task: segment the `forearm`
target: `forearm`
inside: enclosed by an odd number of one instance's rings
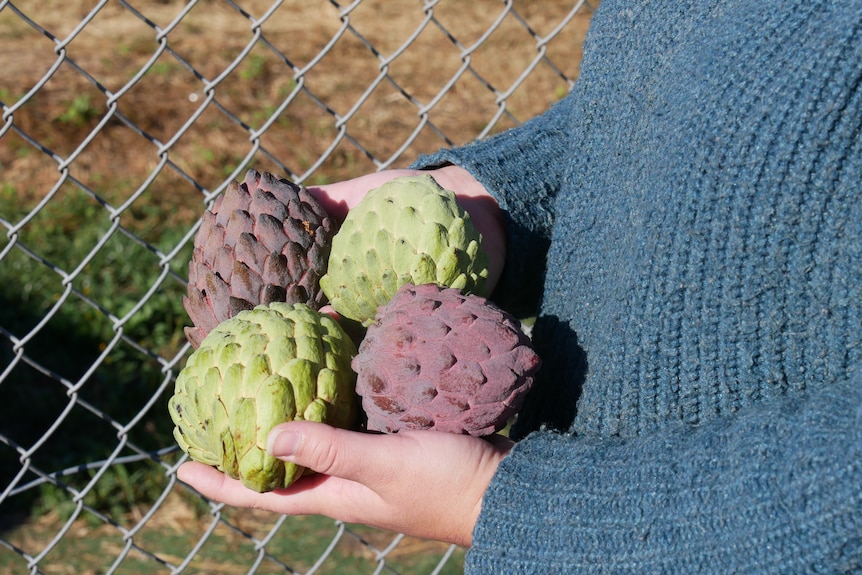
[[[782,398],[738,416],[697,427],[681,427],[629,440],[594,437],[576,437],[537,432],[520,443],[502,463],[485,497],[468,560],[468,573],[627,572],[654,573],[763,573],[843,572],[862,561],[862,407],[862,373],[853,380],[814,392],[806,399]],[[536,545],[517,545],[515,541],[533,541]]]
[[[535,117],[521,125],[483,140],[478,140],[461,147],[440,150],[433,154],[420,157],[411,167],[427,169],[453,164],[465,169],[496,199],[504,212],[539,235],[549,238],[554,212],[554,201],[571,166],[571,123],[579,116],[577,94],[568,97],[540,116]]]

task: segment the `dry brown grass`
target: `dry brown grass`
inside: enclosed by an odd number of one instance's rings
[[[159,164],[158,143],[169,142],[206,101],[205,87],[221,75],[253,39],[250,21],[219,0],[201,0],[168,32],[166,45],[188,62],[200,78],[165,51],[133,87],[127,84],[161,48],[155,30],[115,2],[108,3],[75,38],[65,41],[96,3],[88,0],[51,0],[21,5],[26,15],[58,40],[51,40],[7,7],[0,12],[0,100],[11,107],[36,86],[42,85],[13,116],[14,125],[45,148],[40,152],[12,130],[0,139],[0,166],[3,184],[31,202],[39,201],[58,180],[58,161],[75,153],[88,137],[94,137],[70,165],[71,174],[116,205],[126,200]],[[259,41],[236,69],[214,86],[216,101],[246,124],[243,128],[212,103],[168,152],[168,159],[207,189],[214,189],[242,163],[251,148],[248,130],[259,129],[295,86],[295,71]],[[381,70],[381,57],[388,59],[413,35],[426,16],[418,0],[367,0],[349,14],[350,24],[379,52],[379,57],[348,30],[304,76],[305,87],[341,117],[349,114]],[[258,153],[250,164],[281,173],[281,162],[295,176],[305,176],[338,135],[335,117],[305,94],[298,95],[260,139],[278,163]],[[495,94],[468,72],[440,98],[427,117],[449,140],[426,127],[406,152],[392,162],[401,167],[423,152],[471,140],[485,127],[497,109]],[[343,26],[332,3],[286,0],[262,26],[263,36],[299,70],[308,67]],[[438,96],[462,64],[460,50],[433,22],[388,67],[389,77],[423,106]],[[420,124],[415,104],[384,80],[347,122],[349,134],[380,161],[388,161]],[[511,16],[471,53],[471,67],[499,92],[507,91],[536,56],[535,41]],[[445,1],[434,7],[434,17],[464,47],[474,46],[504,8],[499,0]],[[541,63],[508,100],[507,107],[520,121],[542,111],[565,92],[569,84],[548,66]],[[197,215],[201,195],[169,168],[161,172],[142,198],[187,223]],[[548,55],[568,78],[576,77],[582,38],[591,12],[584,10],[548,47]],[[361,150],[344,139],[314,174],[314,180],[337,180],[377,169]],[[538,3],[524,0],[515,2],[516,9],[539,35],[548,34],[575,2],[560,0]],[[132,4],[155,25],[167,29],[186,4],[177,0],[146,0]],[[109,115],[108,95],[124,90],[115,108],[157,142],[146,139],[114,117],[98,130],[99,122]],[[270,0],[246,0],[241,8],[260,18],[271,5]],[[67,58],[49,79],[46,74],[62,55]],[[493,128],[496,132],[513,125],[506,117]],[[58,56],[57,42],[65,43]]]

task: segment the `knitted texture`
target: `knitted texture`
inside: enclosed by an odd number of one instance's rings
[[[427,168],[455,164],[469,170],[486,189],[492,192],[507,218],[508,232],[508,258],[493,299],[509,312],[523,318],[536,313],[538,297],[541,293],[544,256],[549,247],[554,219],[553,203],[571,166],[558,157],[546,154],[549,149],[569,150],[568,139],[573,136],[569,127],[573,107],[564,101],[543,115],[526,122],[521,128],[501,133],[462,149],[440,150],[437,154],[421,157],[413,167]],[[535,280],[525,282],[524,278]]]
[[[652,435],[621,440],[589,436],[577,440],[545,432],[518,443],[512,456],[503,461],[496,484],[482,502],[493,518],[483,516],[474,533],[474,548],[468,556],[468,573],[548,574],[553,573],[745,573],[862,573],[862,433],[862,377],[804,397],[787,397],[766,401],[758,412],[746,410],[730,420],[717,419],[688,434],[673,426]]]
[[[418,167],[453,163],[469,169],[499,201],[510,221],[506,282],[493,299],[525,302],[514,286],[544,279],[534,337],[543,365],[514,433],[527,436],[505,461],[487,493],[467,563],[469,573],[642,572],[692,573],[707,572],[781,573],[862,571],[862,479],[860,475],[860,374],[862,370],[862,4],[857,0],[713,0],[676,2],[605,0],[593,18],[579,79],[571,95],[546,114],[500,136],[419,159]],[[529,262],[545,262],[539,272]]]

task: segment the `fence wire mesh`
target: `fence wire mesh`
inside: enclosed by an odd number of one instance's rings
[[[250,167],[311,185],[407,164],[419,154],[481,138],[520,123],[564,96],[577,74],[581,43],[596,1],[503,1],[357,0],[353,2],[281,0],[1,0],[0,5],[0,222],[5,229],[0,250],[0,573],[455,573],[462,570],[463,549],[320,518],[278,516],[258,511],[234,509],[203,499],[177,481],[174,472],[182,457],[173,441],[165,404],[189,350],[181,329],[188,321],[181,303],[193,235],[204,207]]]

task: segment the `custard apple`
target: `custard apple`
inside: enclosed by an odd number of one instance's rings
[[[358,409],[355,391],[355,374],[349,366],[357,348],[334,319],[304,304],[271,303],[239,312],[213,329],[190,356],[176,379],[175,392],[168,404],[177,443],[192,459],[215,467],[252,489],[261,492],[289,486],[303,473],[304,469],[266,454],[267,435],[275,425],[291,420],[309,420],[346,428],[352,426]]]
[[[475,228],[468,213],[459,206],[453,192],[442,188],[430,175],[397,178],[371,191],[350,211],[333,239],[327,271],[320,281],[321,287],[333,307],[339,314],[368,326],[372,322],[378,307],[387,303],[398,288],[408,283],[416,284],[435,283],[443,286],[459,288],[466,293],[485,295],[485,280],[488,275],[488,258],[481,246],[481,236]]]
[[[303,187],[270,174],[249,170],[242,183],[232,182],[227,189],[203,215],[201,226],[195,237],[193,254],[190,262],[187,295],[182,302],[194,325],[185,329],[186,337],[196,348],[207,333],[221,322],[241,311],[272,302],[305,303],[316,309],[324,303],[325,297],[319,288],[319,280],[325,271],[333,237],[338,227],[319,202]]]
[[[478,436],[490,435],[503,428],[520,408],[540,366],[540,359],[517,319],[483,297],[464,294],[459,290],[430,284],[415,286],[407,284],[399,289],[389,303],[380,308],[374,323],[369,326],[351,366],[358,373],[356,388],[368,419],[367,429],[386,432],[396,432],[403,429],[427,429]]]

